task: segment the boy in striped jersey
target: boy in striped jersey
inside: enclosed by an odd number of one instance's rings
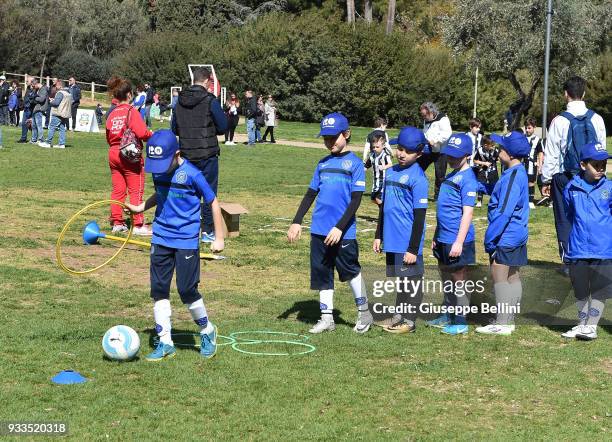
[[[535,118],[529,116],[525,121],[525,134],[530,145],[530,151],[528,156],[524,160],[524,165],[528,176],[529,198],[529,205],[530,209],[534,209],[535,187],[538,175],[540,172],[540,165],[543,159],[543,150],[541,140],[534,132],[537,124]]]
[[[365,163],[365,168],[367,169],[371,167],[373,171],[373,177],[371,199],[375,204],[379,205],[382,203],[381,196],[385,178],[385,171],[389,168],[393,166],[392,159],[392,154],[389,148],[386,147],[387,142],[385,134],[381,132],[373,135],[371,149],[369,156]]]

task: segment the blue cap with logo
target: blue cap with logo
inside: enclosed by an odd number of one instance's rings
[[[517,158],[521,158],[529,156],[531,150],[531,146],[526,136],[521,132],[517,131],[513,131],[502,136],[495,134],[490,135],[491,140],[500,145],[510,156]]]
[[[582,146],[580,153],[580,161],[593,160],[606,160],[611,158],[606,149],[602,144],[598,142],[588,143]]]
[[[397,138],[392,139],[388,142],[392,145],[397,145],[407,150],[414,151],[421,151],[428,142],[421,130],[415,127],[408,126],[401,129]]]
[[[164,173],[168,171],[173,158],[179,147],[175,134],[170,129],[163,129],[155,132],[148,141],[146,149],[147,157],[145,164],[145,171],[151,173]]]
[[[473,142],[470,136],[466,134],[462,133],[457,133],[452,135],[451,136],[446,145],[441,149],[441,153],[448,155],[455,158],[461,158],[465,156],[471,156],[473,149]]]
[[[320,131],[318,136],[332,136],[337,135],[349,129],[349,123],[346,117],[340,113],[335,112],[327,115],[321,120],[320,127]]]

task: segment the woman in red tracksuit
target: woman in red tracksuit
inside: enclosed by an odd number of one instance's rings
[[[127,80],[114,77],[107,82],[109,92],[117,101],[117,105],[107,117],[106,126],[106,138],[109,145],[109,164],[111,172],[112,186],[111,199],[124,202],[126,197],[126,190],[130,197],[130,204],[139,205],[143,200],[145,176],[144,167],[144,158],[138,163],[132,163],[122,158],[120,154],[120,144],[122,136],[126,127],[130,128],[138,138],[144,142],[152,136],[152,132],[148,130],[139,112],[128,103],[132,100],[131,85]],[[122,208],[117,205],[111,205],[111,214],[110,219],[113,233],[127,231]],[[144,225],[144,217],[142,213],[134,215],[134,226],[133,235],[151,235],[151,229]],[[129,111],[129,121],[125,124]]]

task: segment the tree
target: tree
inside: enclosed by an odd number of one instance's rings
[[[355,1],[353,0],[346,0],[347,24],[348,23],[354,23],[355,21]]]
[[[516,101],[510,106],[514,116],[510,130],[518,128],[532,106],[534,97],[542,81],[545,43],[545,2],[540,0],[458,0],[454,15],[445,17],[443,24],[443,38],[456,54],[465,55],[470,66],[477,63],[487,79],[503,78],[508,80],[516,93]],[[608,15],[603,5],[593,0],[585,0],[578,2],[571,0],[556,0],[552,26],[551,75],[561,79],[572,74],[588,75],[591,57],[597,52],[609,27]]]
[[[372,21],[372,0],[365,0],[364,3],[364,16],[365,20],[369,25]]]
[[[388,8],[386,20],[386,34],[388,35],[392,33],[395,19],[396,4],[396,0],[388,0]]]

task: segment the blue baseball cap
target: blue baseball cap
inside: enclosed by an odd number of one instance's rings
[[[392,145],[398,145],[403,148],[407,150],[414,151],[419,151],[423,150],[424,145],[427,145],[427,140],[421,130],[415,127],[408,126],[401,129],[397,138],[392,139],[388,142]]]
[[[152,173],[164,173],[168,171],[173,158],[179,147],[175,134],[170,129],[163,129],[155,132],[148,141],[146,151],[147,155],[147,159],[145,163],[145,172]]]
[[[502,136],[495,134],[490,135],[491,140],[500,145],[510,156],[517,158],[521,158],[529,156],[531,146],[527,138],[522,132],[517,131],[513,131]]]
[[[582,146],[580,153],[580,161],[593,160],[606,160],[611,158],[607,152],[606,148],[602,144],[598,142],[588,143]]]
[[[327,115],[321,120],[320,127],[320,131],[318,136],[333,136],[345,131],[349,129],[349,123],[346,117],[340,113],[335,112]]]
[[[456,133],[451,136],[448,141],[446,145],[441,149],[441,153],[448,155],[455,158],[461,158],[467,156],[471,156],[473,149],[473,142],[470,136],[466,134],[462,133]]]

